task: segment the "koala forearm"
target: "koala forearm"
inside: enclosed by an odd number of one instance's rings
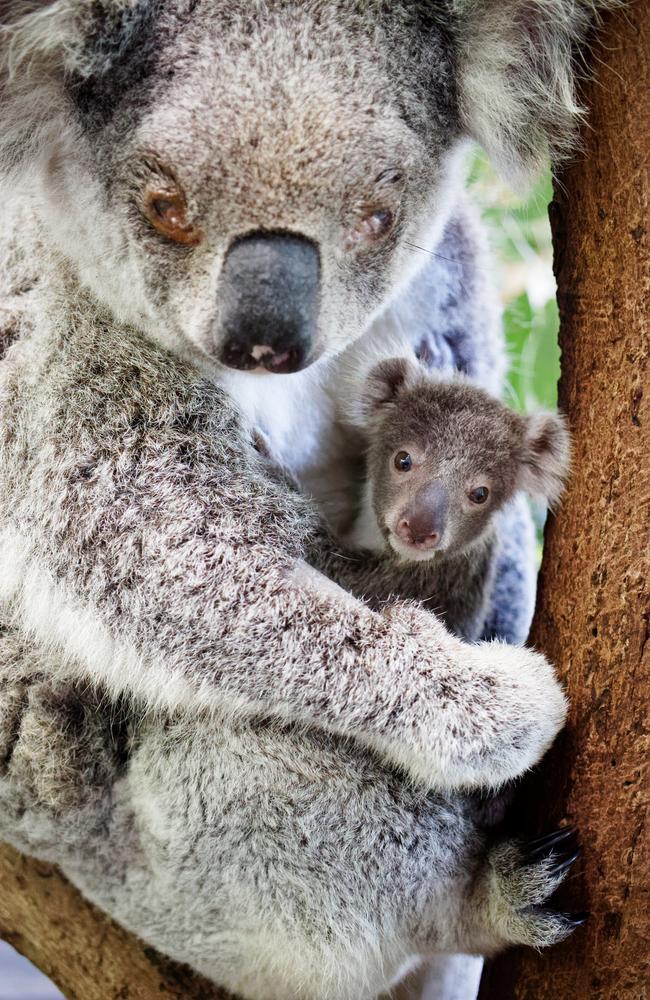
[[[561,720],[561,700],[550,722],[539,723],[534,689],[525,696],[533,700],[524,712],[524,690],[507,667],[518,668],[505,647],[468,647],[453,639],[433,616],[405,607],[388,607],[384,615],[376,614],[299,563],[283,567],[266,545],[247,552],[245,572],[237,572],[243,552],[206,541],[168,550],[156,541],[157,527],[152,525],[152,537],[133,539],[138,568],[125,561],[125,571],[139,576],[136,596],[124,578],[96,587],[98,579],[108,580],[118,568],[93,562],[91,548],[87,566],[75,565],[72,577],[54,584],[51,562],[43,548],[29,560],[16,544],[10,552],[5,531],[3,557],[14,567],[13,594],[7,593],[8,575],[4,577],[5,597],[13,598],[14,611],[22,625],[70,655],[69,670],[108,686],[114,694],[127,692],[140,698],[149,706],[206,708],[226,713],[263,714],[312,725],[354,738],[429,786],[444,787],[485,785],[520,772],[540,756]],[[540,661],[540,698],[548,668]],[[216,574],[197,582],[213,564]],[[524,750],[512,753],[513,742]],[[91,586],[78,585],[84,576]]]

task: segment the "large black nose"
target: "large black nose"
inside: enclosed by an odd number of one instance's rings
[[[275,373],[294,372],[305,366],[313,347],[318,317],[320,277],[320,265],[318,249],[312,241],[297,235],[258,232],[239,239],[230,248],[226,256],[221,277],[220,295],[221,303],[219,328],[217,332],[220,360],[229,367],[246,370],[261,367]]]

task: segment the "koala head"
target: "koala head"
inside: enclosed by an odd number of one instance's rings
[[[358,335],[419,261],[411,244],[433,239],[445,219],[460,149],[468,138],[479,140],[509,177],[525,176],[568,141],[574,119],[572,51],[586,31],[593,0],[438,0],[409,4],[326,0],[4,0],[0,33],[0,173],[9,191],[26,190],[48,242],[67,260],[79,280],[118,320],[138,328],[167,347],[204,365],[291,372],[338,351]]]
[[[369,374],[363,390],[362,407],[369,436],[367,475],[374,514],[387,545],[403,559],[414,561],[430,559],[438,553],[455,554],[475,544],[484,536],[494,515],[519,489],[553,504],[561,493],[569,462],[569,437],[563,417],[555,413],[541,412],[526,416],[514,412],[482,390],[464,381],[438,381],[409,359],[395,358],[380,362]]]

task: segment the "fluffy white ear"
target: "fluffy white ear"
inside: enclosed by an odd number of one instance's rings
[[[570,464],[570,435],[564,417],[557,413],[540,411],[524,418],[524,436],[522,460],[519,476],[519,487],[530,495],[543,499],[551,506],[558,500],[563,490]]]
[[[620,0],[451,0],[458,25],[459,96],[462,116],[469,135],[483,146],[506,179],[517,186],[528,182],[549,159],[556,161],[571,149],[582,110],[576,101],[575,86],[577,60],[591,27],[598,19],[599,11],[620,6]]]
[[[360,407],[362,414],[368,419],[376,415],[385,405],[395,400],[403,389],[414,384],[421,374],[415,361],[406,357],[383,359],[371,369],[367,375],[361,392]]]

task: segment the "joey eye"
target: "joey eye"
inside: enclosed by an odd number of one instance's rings
[[[346,236],[345,243],[346,249],[353,249],[365,244],[377,242],[387,234],[393,226],[394,220],[393,212],[387,209],[377,209],[363,216]]]
[[[487,486],[481,486],[473,489],[468,493],[468,497],[473,504],[480,505],[486,503],[490,492]]]
[[[146,194],[144,210],[147,218],[154,228],[162,235],[169,240],[185,246],[196,246],[202,238],[202,234],[199,228],[188,220],[185,197],[180,190],[171,188],[164,190],[149,189]]]
[[[412,467],[413,462],[409,453],[403,450],[396,453],[394,460],[394,467],[400,472],[408,472]]]

